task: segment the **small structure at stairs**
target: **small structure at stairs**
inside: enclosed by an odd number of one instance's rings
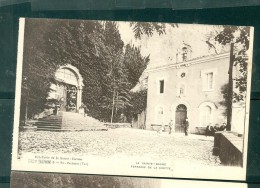
[[[84,117],[84,115],[76,113],[70,112],[59,112],[58,115],[53,115],[42,118],[38,120],[35,124],[37,126],[37,130],[40,131],[105,131],[109,129],[101,122],[100,121],[88,116]]]

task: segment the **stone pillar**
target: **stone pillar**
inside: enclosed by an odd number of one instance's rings
[[[77,98],[77,110],[78,112],[79,108],[82,104],[82,88],[83,90],[82,86],[80,86],[78,87]]]

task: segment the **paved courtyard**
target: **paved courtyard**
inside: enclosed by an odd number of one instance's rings
[[[158,133],[153,131],[125,128],[119,128],[117,129],[110,129],[107,131],[90,131],[68,132],[33,131],[20,132],[20,153],[28,152],[39,153],[65,153],[93,155],[108,157],[119,155],[138,156],[148,155],[158,159],[167,159],[167,158],[184,161],[187,160],[206,165],[211,165],[215,166],[220,164],[219,158],[212,155],[213,141],[214,143],[213,137],[208,137],[200,135],[194,135],[184,136],[184,134],[176,133],[170,135],[167,133]]]

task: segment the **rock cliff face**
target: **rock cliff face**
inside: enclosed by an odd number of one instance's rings
[[[46,173],[40,173],[18,172],[12,172],[11,177],[11,188],[40,188],[38,187],[45,188],[160,188],[160,180],[156,179],[146,178],[136,178],[122,177],[104,176],[76,175],[68,174]]]

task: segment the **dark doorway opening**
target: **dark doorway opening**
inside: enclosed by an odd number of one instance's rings
[[[176,107],[175,122],[175,132],[184,132],[184,123],[187,116],[187,107],[185,105],[181,104]]]

